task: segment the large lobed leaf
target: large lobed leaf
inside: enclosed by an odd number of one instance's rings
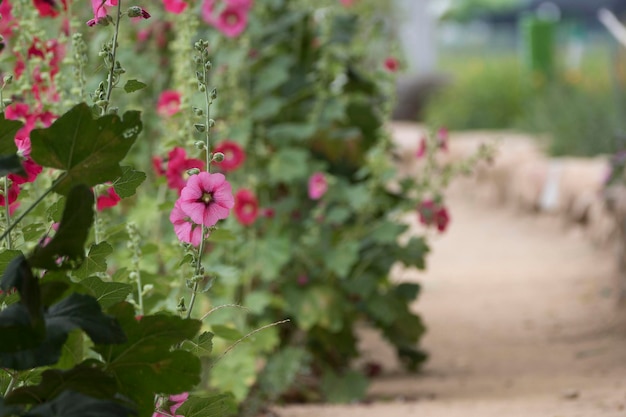
[[[126,343],[119,345],[98,345],[93,349],[102,355],[105,364],[105,371],[113,375],[117,381],[120,392],[130,393],[131,399],[138,404],[140,416],[151,416],[154,406],[154,393],[176,394],[190,390],[200,382],[201,365],[199,358],[187,351],[171,348],[189,339],[193,339],[200,329],[201,321],[185,319],[176,316],[162,315],[145,316],[136,321],[133,307],[126,303],[121,303],[112,307],[109,311],[118,318],[128,338]]]
[[[66,195],[74,184],[84,184],[92,186],[117,179],[122,173],[119,163],[126,155],[142,129],[139,111],[130,111],[125,113],[122,119],[116,115],[106,115],[94,120],[89,105],[82,103],[74,107],[54,122],[49,128],[33,130],[31,134],[31,158],[40,165],[66,171],[55,187],[56,192]]]

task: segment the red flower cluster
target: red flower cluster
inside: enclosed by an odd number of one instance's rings
[[[158,176],[166,176],[168,187],[176,190],[180,193],[185,186],[188,178],[187,171],[191,169],[196,168],[200,170],[204,170],[205,164],[203,160],[192,158],[188,158],[185,150],[180,147],[175,147],[168,155],[166,161],[159,157],[154,157],[152,161],[155,172]],[[165,161],[167,163],[166,167],[163,166]]]
[[[449,224],[450,218],[446,208],[441,204],[429,199],[423,201],[418,205],[417,210],[420,222],[424,225],[429,226],[435,225],[439,232],[444,232]]]

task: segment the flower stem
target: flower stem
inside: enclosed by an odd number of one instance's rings
[[[113,81],[116,63],[116,56],[118,44],[118,40],[119,28],[122,12],[121,11],[122,0],[119,0],[117,7],[117,14],[116,18],[114,35],[111,53],[112,60],[110,69],[108,75],[107,83],[106,102],[103,107],[103,114],[107,114],[106,113],[112,92],[113,86]]]
[[[4,395],[5,398],[13,389],[17,380],[16,374],[6,369],[4,369],[10,376],[11,379],[10,380]]]
[[[194,276],[198,276],[200,274],[202,266],[202,255],[204,251],[205,241],[208,236],[206,234],[206,228],[202,226],[202,234],[200,244],[198,250],[198,254],[196,263]],[[196,280],[193,285],[192,293],[187,312],[186,319],[190,319],[197,295],[199,284]]]
[[[30,206],[10,225],[8,227],[0,237],[0,241],[4,239],[9,235],[13,228],[23,220],[46,196],[51,193],[56,186],[65,178],[67,174],[63,173],[60,177],[56,179],[52,185]]]
[[[7,230],[6,239],[7,249],[10,250],[12,249],[12,245],[10,231],[9,227],[10,223],[10,213],[9,192],[8,179],[6,175],[4,178],[4,195],[5,217]]]

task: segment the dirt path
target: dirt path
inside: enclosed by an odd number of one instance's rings
[[[592,248],[581,235],[571,230],[567,231],[557,219],[524,215],[503,208],[495,209],[470,198],[457,196],[451,199],[453,223],[449,232],[433,242],[434,250],[427,273],[400,272],[401,278],[423,282],[423,294],[415,306],[430,327],[423,344],[432,356],[421,375],[408,375],[399,370],[390,349],[374,335],[368,334],[362,342],[366,357],[382,359],[386,372],[371,385],[368,404],[332,406],[291,406],[277,410],[280,417],[368,417],[372,416],[469,417],[525,417],[626,416],[626,317],[615,309],[612,254]]]

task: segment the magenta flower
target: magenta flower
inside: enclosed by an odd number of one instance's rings
[[[257,199],[253,192],[247,189],[240,189],[235,196],[234,213],[238,222],[245,226],[249,226],[255,222],[258,216],[259,208]]]
[[[170,117],[179,112],[181,103],[181,95],[178,91],[172,90],[166,90],[161,93],[157,102],[157,113],[162,116]]]
[[[199,246],[202,238],[202,227],[192,222],[188,216],[181,210],[180,200],[177,200],[171,213],[169,218],[174,227],[175,234],[176,234],[180,241],[191,244],[196,247]]]
[[[205,162],[199,159],[188,158],[184,149],[176,146],[168,155],[168,159],[167,168],[165,173],[167,180],[168,188],[179,190],[179,194],[185,186],[187,181],[187,172],[189,169],[196,168],[200,170],[204,170]]]
[[[427,226],[435,225],[439,232],[444,232],[449,224],[450,218],[446,208],[442,205],[432,200],[424,200],[418,205],[417,210],[420,222],[424,225]]]
[[[215,165],[219,167],[225,172],[233,171],[241,166],[245,160],[245,152],[239,144],[235,142],[226,140],[222,142],[214,148],[214,152],[220,152],[224,154],[224,160],[220,162],[214,162]]]
[[[167,417],[171,416],[178,417],[184,417],[175,414],[177,410],[188,398],[188,393],[184,393],[175,395],[170,395],[167,403],[169,407],[169,413],[165,414],[158,411],[155,412],[152,417]]]
[[[179,200],[181,209],[194,223],[203,225],[207,227],[214,226],[220,219],[224,219],[228,217],[230,211],[234,206],[234,198],[232,194],[231,185],[226,180],[223,174],[218,173],[212,174],[205,171],[190,177],[182,191]]]
[[[226,36],[231,38],[239,36],[244,31],[247,25],[249,7],[242,7],[240,3],[248,6],[248,2],[235,2],[233,3],[227,2],[226,6],[216,16],[216,11],[214,5],[214,0],[204,0],[202,7],[202,16],[205,21],[206,22],[216,28]]]
[[[117,6],[119,0],[91,0],[92,7],[94,18],[88,21],[87,24],[89,26],[93,26],[97,24],[100,19],[106,17],[107,13],[107,7]]]
[[[390,72],[395,72],[399,69],[399,64],[398,60],[392,57],[389,57],[385,59],[384,64],[385,68]]]
[[[33,161],[30,157],[25,157],[27,158],[22,160],[22,165],[24,169],[26,176],[24,176],[14,173],[8,175],[8,178],[14,183],[20,185],[26,183],[30,183],[34,182],[37,177],[42,171],[42,167]]]
[[[97,198],[96,207],[98,211],[102,211],[107,208],[115,207],[121,200],[120,196],[116,192],[113,187],[109,187],[106,194],[99,195]]]
[[[181,0],[163,0],[164,6],[166,11],[171,13],[178,14],[182,13],[187,7],[188,5],[185,1]]]
[[[317,200],[321,198],[326,192],[328,188],[327,180],[324,174],[320,172],[316,172],[309,178],[308,183],[308,194],[309,198],[313,200]]]

